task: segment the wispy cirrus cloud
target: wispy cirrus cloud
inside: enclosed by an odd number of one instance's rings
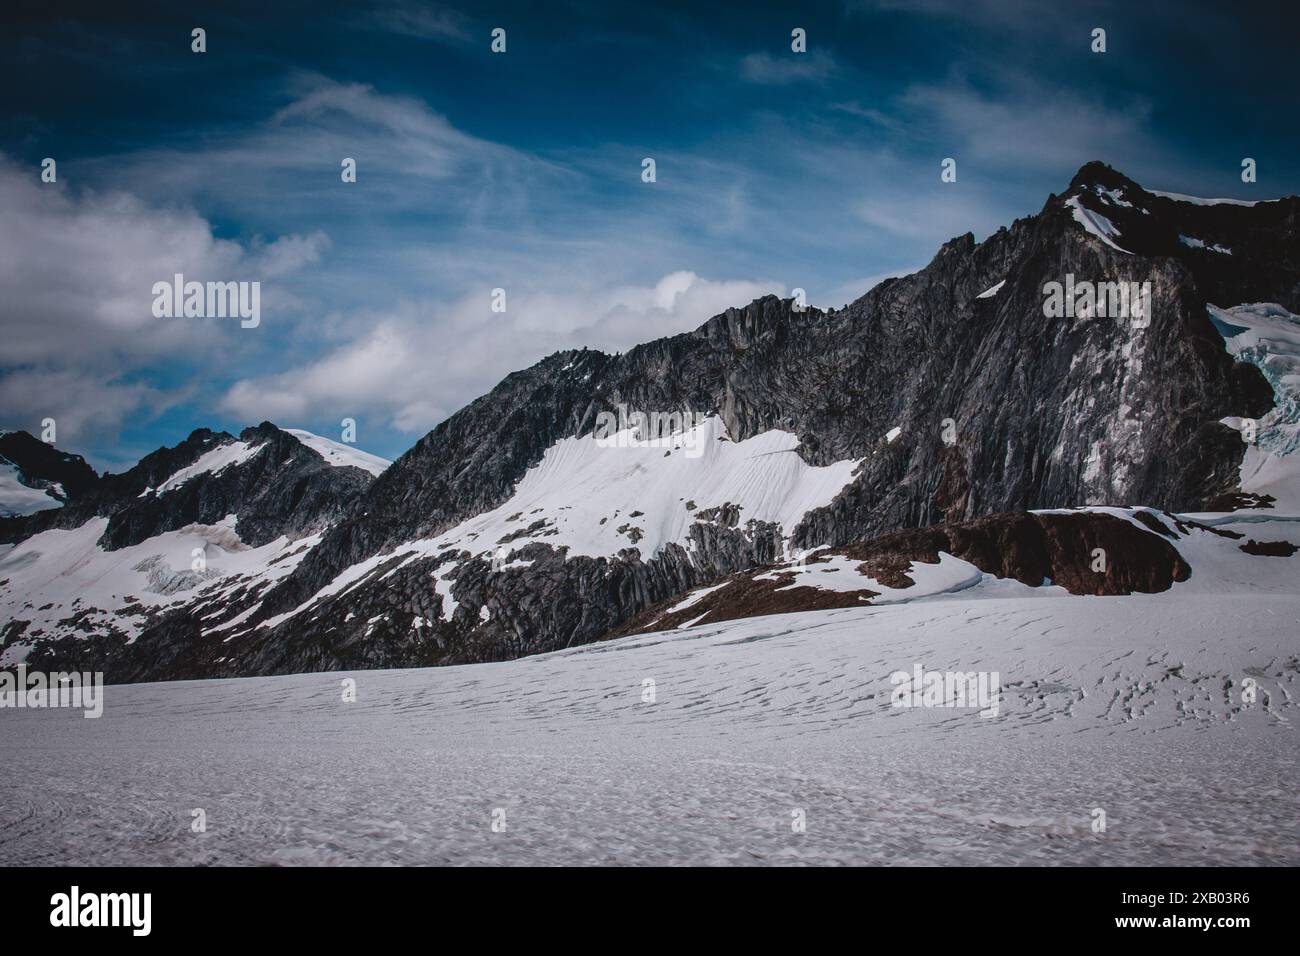
[[[11,425],[54,414],[68,421],[64,438],[105,443],[126,423],[187,400],[212,405],[238,423],[268,418],[302,426],[335,414],[369,416],[404,434],[426,430],[510,372],[562,347],[621,347],[693,327],[717,312],[786,286],[774,280],[705,279],[690,271],[669,271],[647,284],[627,277],[673,255],[667,233],[736,233],[751,211],[731,167],[668,156],[664,184],[642,185],[635,155],[627,160],[625,214],[614,220],[583,195],[589,180],[619,176],[610,161],[571,154],[560,163],[464,134],[423,103],[317,77],[299,77],[296,97],[241,134],[214,134],[190,149],[153,149],[76,162],[64,179],[111,179],[111,192],[41,185],[27,170],[5,169],[0,194],[14,213],[0,228],[2,290],[24,284],[6,315],[16,331],[37,316],[41,324],[0,353],[11,394],[20,385],[31,401],[10,401]],[[159,321],[151,313],[153,283],[180,273],[193,280],[263,279],[263,324],[247,334],[200,320]],[[258,222],[322,224],[316,229],[227,240],[190,202],[223,210],[256,230]],[[343,184],[328,157],[357,154],[358,184]],[[487,307],[492,286],[509,288],[509,313],[494,314]],[[52,398],[70,376],[82,384],[61,404]],[[432,375],[429,356],[456,354]],[[560,237],[554,232],[560,214],[573,220]],[[551,209],[546,220],[533,217],[533,206]]]
[[[815,50],[807,53],[791,53],[777,57],[765,52],[756,52],[745,55],[740,62],[740,75],[749,82],[766,85],[785,85],[801,82],[824,82],[837,71],[837,63],[833,56],[824,50]]]
[[[1171,165],[1171,157],[1150,130],[1154,104],[1141,97],[1132,97],[1118,107],[1075,91],[1048,87],[1019,72],[1002,72],[996,90],[980,89],[963,79],[910,87],[897,103],[937,130],[942,130],[954,154],[1003,168],[1024,169],[1072,170],[1083,164],[1080,157],[1104,159],[1140,175],[1141,168],[1155,160]]]
[[[529,188],[539,177],[563,178],[566,171],[532,154],[464,133],[424,102],[408,96],[379,93],[367,84],[337,82],[317,74],[299,73],[284,86],[280,99],[288,99],[269,115],[241,129],[214,131],[184,147],[151,148],[84,161],[87,177],[111,178],[128,192],[201,203],[250,218],[267,214],[270,200],[278,217],[319,217],[321,199],[327,195],[335,213],[374,215],[377,209],[408,208],[418,200],[427,212],[463,216],[514,215],[527,200]],[[344,157],[357,161],[357,183],[343,189],[340,173]]]
[[[249,421],[261,417],[298,422],[313,418],[335,421],[342,417],[369,418],[406,434],[420,435],[507,374],[561,349],[595,347],[617,352],[647,340],[693,329],[711,316],[765,294],[785,294],[785,286],[769,280],[709,280],[686,270],[667,274],[652,285],[605,286],[595,279],[580,280],[571,275],[568,288],[548,283],[545,287],[508,292],[505,313],[491,311],[492,289],[485,287],[450,303],[436,300],[410,301],[359,314],[351,325],[359,334],[300,366],[265,376],[237,380],[219,402],[227,413]],[[454,364],[440,361],[453,342],[459,359]]]
[[[1037,26],[1044,16],[1059,15],[1059,5],[1047,0],[849,0],[845,7],[852,13],[867,14],[893,14],[912,15],[967,22],[975,22],[1000,26],[1010,24]]]
[[[894,132],[900,132],[904,127],[904,123],[898,116],[877,108],[865,106],[855,100],[850,101],[836,102],[830,104],[830,109],[854,117],[867,120],[879,127]]]
[[[978,238],[1037,207],[1088,159],[1103,159],[1153,186],[1228,195],[1237,153],[1260,156],[1273,196],[1295,190],[1293,135],[1265,118],[1294,113],[1283,30],[1262,30],[1197,0],[1133,10],[1107,0],[1063,11],[1026,0],[923,0],[814,5],[800,13],[810,52],[789,51],[790,14],[760,5],[722,31],[709,11],[574,4],[562,16],[508,4],[489,22],[471,8],[398,1],[358,10],[326,0],[310,23],[268,7],[263,30],[247,31],[238,16],[212,17],[208,57],[195,56],[163,19],[129,27],[75,18],[0,37],[0,72],[15,89],[38,67],[49,78],[0,115],[0,130],[21,169],[0,181],[0,210],[0,388],[6,427],[25,427],[56,403],[88,439],[78,450],[113,449],[115,421],[145,450],[198,425],[233,427],[266,417],[305,427],[336,427],[340,405],[383,425],[367,433],[375,451],[400,454],[412,433],[490,389],[500,376],[561,347],[621,348],[687,327],[763,292],[805,288],[813,304],[842,305],[885,275],[928,261],[941,241],[971,230]],[[250,335],[192,322],[159,324],[148,311],[150,284],[177,271],[200,278],[263,278],[263,324]],[[511,29],[510,54],[491,54],[485,31],[499,22]],[[1104,15],[1113,52],[1091,55],[1087,33]],[[60,184],[39,185],[34,165],[57,154]],[[487,310],[491,288],[507,289],[508,314]],[[958,182],[940,183],[940,159],[957,158]],[[342,158],[357,160],[357,183],[340,182]],[[640,180],[644,156],[657,159],[657,182]],[[185,104],[185,136],[176,135],[177,104]],[[1142,47],[1156,29],[1171,42]],[[163,426],[137,425],[163,409]],[[1236,57],[1247,35],[1256,56]],[[1205,35],[1234,41],[1197,48]]]
[[[371,27],[421,39],[440,39],[464,41],[470,39],[470,27],[468,19],[464,14],[450,7],[402,0],[379,5],[362,19]]]

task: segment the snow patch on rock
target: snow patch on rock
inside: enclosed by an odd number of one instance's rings
[[[1274,202],[1279,200],[1268,200],[1248,201],[1225,198],[1204,198],[1191,196],[1183,194],[1152,189],[1146,189],[1150,194],[1177,201],[1201,206],[1230,205],[1249,207],[1255,206],[1262,202]]]
[[[40,511],[61,507],[63,503],[45,490],[29,487],[21,481],[18,467],[4,458],[0,458],[0,517],[28,515]]]
[[[1211,319],[1224,337],[1226,349],[1239,360],[1249,362],[1259,368],[1274,390],[1275,408],[1255,424],[1255,442],[1246,445],[1240,473],[1241,491],[1274,496],[1277,509],[1300,510],[1300,436],[1300,318],[1276,303],[1252,303],[1225,309],[1209,306]],[[1225,423],[1242,430],[1245,423],[1238,419]]]
[[[1191,248],[1201,249],[1227,255],[1232,255],[1232,250],[1217,244],[1208,244],[1202,240],[1194,237],[1190,237],[1180,234],[1179,239],[1182,244]]]
[[[190,465],[173,474],[156,489],[156,494],[161,496],[167,492],[183,485],[190,480],[201,475],[208,474],[216,475],[251,458],[261,450],[262,444],[255,445],[242,441],[235,441],[222,444],[206,452]]]
[[[338,467],[350,466],[362,469],[377,477],[393,462],[369,453],[350,445],[334,441],[303,430],[286,428],[285,432],[292,435],[305,445],[318,453],[331,465]]]
[[[1109,219],[1081,205],[1077,196],[1066,199],[1065,205],[1071,209],[1073,217],[1086,231],[1117,251],[1132,255],[1129,251],[1120,246],[1115,240],[1122,238],[1118,227]]]

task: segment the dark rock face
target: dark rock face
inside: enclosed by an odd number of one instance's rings
[[[1289,557],[1295,554],[1300,548],[1288,541],[1257,541],[1253,539],[1249,539],[1246,544],[1239,545],[1240,550],[1248,554],[1259,556]]]
[[[216,524],[231,514],[239,515],[236,529],[243,543],[256,547],[283,535],[294,537],[321,531],[342,515],[345,505],[370,485],[373,476],[355,467],[333,467],[315,451],[269,422],[242,431],[238,440],[259,448],[257,453],[218,472],[204,474],[160,494],[152,491],[206,454],[237,440],[227,433],[198,429],[180,444],[153,452],[124,474],[106,475],[63,508],[0,522],[0,541],[14,542],[51,528],[72,529],[97,516],[110,519],[99,545],[111,551],[190,524]]]
[[[741,528],[701,522],[692,527],[690,549],[672,544],[648,561],[633,547],[611,558],[569,557],[545,543],[529,543],[512,552],[511,559],[529,565],[494,570],[488,560],[452,550],[403,564],[400,556],[380,564],[374,575],[356,588],[321,602],[276,628],[240,627],[237,637],[226,643],[229,632],[204,637],[198,619],[211,608],[190,606],[170,613],[102,667],[112,682],[286,673],[320,670],[423,666],[503,660],[591,642],[650,604],[727,574],[771,563],[779,558],[773,526],[758,522]],[[459,562],[450,577],[455,606],[431,587],[432,576]],[[250,592],[245,600],[230,604],[226,615],[251,607],[261,595]],[[61,658],[40,658],[48,670]]]
[[[139,465],[148,472],[117,480],[108,542],[125,543],[180,521],[209,521],[237,509],[244,540],[266,540],[285,528],[331,527],[295,570],[263,595],[168,613],[115,660],[117,679],[213,676],[496,660],[596,640],[635,615],[692,587],[771,562],[783,547],[844,546],[902,531],[887,547],[928,554],[941,544],[928,527],[967,528],[981,516],[1090,504],[1140,504],[1168,510],[1199,510],[1235,494],[1243,448],[1239,434],[1218,421],[1225,416],[1261,417],[1273,404],[1272,388],[1254,366],[1233,361],[1205,308],[1268,299],[1300,312],[1299,198],[1254,206],[1199,206],[1155,196],[1108,167],[1094,163],[1082,168],[1064,195],[978,244],[970,234],[953,239],[919,273],[882,283],[844,309],[795,311],[792,301],[766,297],[715,316],[696,330],[611,355],[589,350],[561,352],[515,374],[435,428],[359,494],[285,480],[273,492],[235,473],[158,506],[120,504],[175,469]],[[629,409],[717,414],[736,442],[776,428],[798,435],[800,457],[813,466],[863,458],[852,480],[830,505],[811,512],[795,529],[764,526],[718,508],[695,515],[689,550],[674,544],[647,556],[633,542],[614,558],[571,557],[543,543],[520,544],[531,566],[492,572],[486,560],[448,552],[393,566],[273,627],[256,625],[303,605],[346,569],[414,540],[432,537],[505,502],[527,470],[559,439],[593,433],[598,414]],[[1052,554],[1080,546],[1073,523],[996,524],[948,543],[1008,571],[1052,565]],[[1044,314],[1044,286],[1067,279],[1151,284],[1150,325],[1102,316],[1049,317]],[[202,638],[197,611],[251,615],[230,643]],[[1114,224],[1122,252],[1085,231],[1075,217],[1081,208]],[[232,437],[195,433],[187,447],[157,453],[193,460],[208,443]],[[267,449],[247,467],[286,468],[289,450]],[[72,517],[31,515],[32,527]],[[1154,578],[1123,582],[1133,590],[1158,583]],[[430,582],[445,571],[440,592]]]
[[[1066,195],[1076,192],[1082,205],[1105,216],[1120,228],[1122,248],[1142,257],[1174,257],[1183,260],[1195,277],[1199,294],[1213,304],[1265,301],[1283,304],[1293,313],[1300,291],[1300,248],[1296,246],[1297,204],[1295,198],[1249,206],[1232,203],[1202,205],[1178,201],[1147,191],[1105,164],[1095,162],[1085,165],[1074,178]],[[1129,206],[1108,200],[1105,190],[1120,190]],[[1253,298],[1239,298],[1243,290],[1251,290]],[[1231,251],[1217,253],[1215,247]]]
[[[1150,518],[1151,534],[1140,530],[1128,521],[1110,515],[1087,512],[1074,514],[999,514],[965,523],[896,532],[868,543],[844,548],[846,556],[863,562],[862,568],[888,586],[905,587],[912,583],[906,572],[910,561],[937,562],[939,550],[971,562],[982,571],[1039,587],[1048,581],[1066,588],[1072,594],[1111,595],[1160,592],[1189,577],[1191,569],[1165,537],[1177,537],[1173,530],[1165,531],[1158,518]],[[1093,571],[1094,554],[1100,548],[1107,557],[1103,571]]]
[[[869,605],[880,592],[871,590],[867,577],[891,589],[913,588],[912,563],[938,564],[941,551],[970,562],[983,572],[1035,587],[1049,583],[1066,588],[1071,594],[1112,595],[1159,592],[1189,578],[1191,570],[1167,538],[1175,539],[1192,530],[1181,522],[1142,511],[1135,516],[1152,530],[1144,531],[1122,518],[1091,512],[1055,514],[1003,513],[968,522],[899,531],[868,541],[816,552],[809,560],[805,579],[792,571],[767,569],[745,571],[731,577],[724,585],[679,611],[670,611],[676,597],[648,609],[611,632],[607,637],[674,628],[691,621],[708,624],[760,615]],[[860,591],[830,590],[799,582],[816,579],[818,566],[838,554],[855,562],[864,579]],[[1097,561],[1097,548],[1105,554],[1104,564]]]
[[[238,514],[237,531],[243,543],[256,547],[285,535],[296,537],[321,531],[341,515],[344,505],[370,485],[373,476],[355,467],[334,467],[299,440],[268,422],[241,432],[239,440],[260,449],[245,461],[199,480],[190,481],[160,496],[151,495],[114,512],[104,536],[104,546],[111,549],[140,542],[161,532],[193,523],[212,524],[231,514]]]
[[[1262,249],[1295,248],[1300,201],[1293,198],[1256,207],[1201,207],[1155,197],[1100,163],[1083,167],[1069,190],[1094,203],[1097,187],[1129,190],[1134,202],[1156,207],[1141,219],[1172,218],[1149,256],[1117,252],[1083,231],[1064,198],[1051,197],[1039,215],[1018,221],[977,246],[970,234],[948,242],[925,270],[885,282],[842,310],[794,312],[790,301],[768,297],[715,317],[694,332],[652,342],[615,357],[589,351],[560,353],[516,374],[436,428],[390,468],[267,602],[268,612],[295,608],[346,567],[407,540],[431,536],[504,501],[520,477],[559,438],[591,432],[598,414],[624,402],[629,408],[717,412],[736,441],[776,427],[799,434],[803,458],[816,465],[859,456],[869,459],[836,503],[813,514],[794,533],[795,544],[842,543],[884,532],[1001,511],[1092,503],[1139,502],[1170,509],[1194,509],[1234,489],[1242,451],[1239,435],[1217,421],[1226,415],[1261,416],[1272,404],[1271,390],[1256,368],[1234,362],[1206,315],[1207,289],[1227,304],[1270,296],[1291,308],[1300,307],[1300,266],[1293,252],[1264,255]],[[1091,281],[1149,281],[1155,312],[1147,329],[1111,319],[1045,318],[1043,286],[1068,274]],[[1250,267],[1178,242],[1179,229],[1261,251]],[[896,425],[903,437],[888,446],[880,436]],[[1005,279],[996,296],[978,296]]]
[[[153,491],[203,456],[234,444],[237,439],[226,433],[200,429],[176,446],[155,451],[126,473],[104,476],[83,496],[58,509],[0,523],[12,541],[46,530],[76,528],[95,518],[109,519],[98,546],[110,551],[141,543],[156,535],[194,525],[214,525],[236,514],[235,531],[243,544],[256,548],[283,536],[294,539],[322,532],[342,516],[348,503],[368,487],[374,476],[358,467],[330,465],[319,453],[269,422],[243,430],[237,440],[246,444],[251,453],[226,467],[203,472],[159,494]],[[203,591],[203,575],[173,571],[162,563],[152,590],[163,594],[174,588],[195,591],[195,598],[172,611],[138,610],[151,620],[135,643],[128,643],[127,635],[106,624],[92,622],[90,607],[64,620],[58,635],[37,639],[27,659],[32,668],[58,671],[69,667],[103,671],[111,681],[191,677],[221,671],[222,637],[204,638],[199,618],[215,610],[231,615],[253,603],[269,582],[254,578],[240,583],[215,607]],[[11,620],[0,625],[0,647],[25,638],[29,621]],[[149,570],[148,560],[136,570]]]
[[[233,441],[233,437],[224,432],[214,433],[207,429],[197,429],[184,441],[171,448],[162,448],[146,456],[132,468],[121,474],[106,474],[93,485],[88,493],[78,498],[75,503],[55,511],[47,511],[24,517],[0,521],[0,543],[16,542],[46,530],[77,528],[92,518],[111,514],[121,508],[129,507],[145,489],[161,485],[168,477],[194,462],[217,443]]]
[[[19,472],[20,481],[30,487],[43,490],[50,489],[54,491],[53,497],[65,501],[81,498],[97,484],[99,477],[81,456],[63,452],[23,431],[0,433],[0,457],[16,466]],[[55,486],[62,487],[63,494],[59,495]]]

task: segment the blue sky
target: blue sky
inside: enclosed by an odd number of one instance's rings
[[[969,230],[978,238],[1040,207],[1086,160],[1102,159],[1153,189],[1257,199],[1300,192],[1292,3],[1035,3],[1024,0],[934,0],[782,4],[420,4],[404,1],[378,4],[134,4],[130,14],[55,4],[8,11],[0,40],[0,293],[0,426],[38,431],[43,417],[59,422],[58,444],[114,470],[202,425],[233,430],[266,419],[337,438],[342,417],[357,419],[359,446],[392,457],[504,375],[562,347],[616,349],[693,327],[727,306],[801,286],[815,305],[841,306],[884,277],[920,268],[943,241]],[[189,279],[262,282],[262,324],[254,330],[223,320],[154,318],[151,286],[178,271]],[[1259,183],[1239,182],[1244,156],[1258,160]],[[957,183],[939,182],[942,158],[958,160]],[[206,28],[208,53],[191,53],[190,30]],[[358,182],[341,183],[341,158],[357,159]],[[42,158],[58,160],[58,182],[40,182]],[[1107,29],[1107,52],[1090,52],[1092,28]],[[806,29],[808,52],[791,52],[792,28]],[[490,52],[492,28],[506,29],[506,53]],[[642,158],[656,159],[657,183],[641,182]],[[506,289],[506,313],[491,312],[491,289]]]

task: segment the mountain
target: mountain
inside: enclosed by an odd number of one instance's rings
[[[307,433],[286,431],[268,422],[242,431],[239,437],[199,428],[180,444],[153,452],[126,473],[105,476],[66,508],[0,524],[0,541],[15,541],[52,528],[77,529],[93,518],[108,519],[101,541],[110,550],[137,544],[153,536],[192,523],[215,523],[235,514],[242,542],[256,547],[283,535],[299,535],[320,531],[342,512],[342,505],[366,487],[377,472],[375,463],[384,461]]]
[[[300,516],[294,495],[236,481],[254,443],[247,436],[166,452],[169,464],[115,483],[109,500],[16,519],[0,570],[55,546],[45,535],[100,519],[99,548],[136,547],[184,521],[212,523],[237,513],[239,542],[256,548],[300,534],[296,548],[237,586],[209,587],[143,621],[130,643],[117,641],[90,655],[81,623],[8,634],[8,654],[52,667],[90,658],[120,681],[500,660],[597,640],[696,588],[785,563],[797,552],[824,547],[848,561],[894,548],[925,564],[952,538],[895,539],[893,533],[939,525],[962,537],[991,515],[1004,530],[972,568],[1035,586],[1033,568],[1082,568],[1097,534],[1125,539],[1109,588],[1173,587],[1197,568],[1160,544],[1157,529],[1115,532],[1099,515],[1061,522],[1027,513],[1080,507],[1133,506],[1116,522],[1144,525],[1143,514],[1260,509],[1291,493],[1296,406],[1289,394],[1300,293],[1296,197],[1247,205],[1150,192],[1104,164],[1089,163],[1039,211],[977,243],[970,233],[946,243],[923,270],[879,285],[843,309],[822,311],[770,296],[714,317],[695,330],[612,355],[590,350],[559,352],[516,374],[439,425],[365,487],[331,488]],[[180,499],[156,501],[161,485],[208,453],[216,456]],[[1117,317],[1106,288],[1148,292],[1147,313]],[[1049,307],[1052,286],[1102,289],[1102,297],[1071,298],[1066,315]],[[123,504],[132,489],[147,495],[141,505]]]
[[[13,645],[50,644],[47,654],[96,662],[112,659],[172,607],[190,608],[199,594],[213,601],[262,590],[287,573],[382,469],[383,460],[304,432],[290,432],[266,422],[235,435],[199,429],[178,445],[151,453],[126,472],[105,475],[60,508],[0,520],[0,541],[11,543],[7,553],[0,553],[0,599],[5,613],[0,638],[11,661]]]
[[[98,476],[81,456],[61,452],[24,431],[0,432],[0,517],[12,517],[60,507],[68,500],[81,497],[98,482]]]
[[[905,530],[841,547],[819,547],[773,567],[747,570],[647,609],[608,634],[606,638],[713,624],[767,614],[899,604],[960,594],[963,599],[1082,595],[1112,596],[1166,592],[1197,575],[1197,586],[1235,594],[1244,579],[1258,592],[1293,594],[1295,572],[1289,562],[1250,560],[1254,558],[1291,558],[1300,548],[1288,540],[1258,540],[1231,526],[1248,527],[1262,538],[1268,535],[1296,536],[1284,517],[1277,522],[1244,513],[1213,515],[1202,521],[1147,509],[1093,508],[994,515],[968,522]]]

